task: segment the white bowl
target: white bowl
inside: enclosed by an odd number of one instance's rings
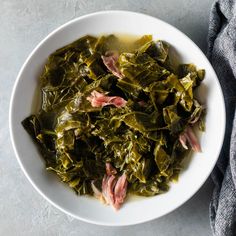
[[[23,171],[28,179],[37,191],[46,199],[55,206],[64,212],[78,219],[97,224],[115,226],[136,224],[154,219],[162,216],[172,211],[180,206],[195,194],[205,181],[210,174],[218,158],[223,141],[225,129],[225,107],[222,92],[216,75],[208,60],[202,52],[188,37],[172,26],[162,21],[147,15],[132,12],[122,11],[105,11],[91,14],[78,18],[67,23],[57,29],[47,36],[32,52],[22,67],[15,83],[12,95],[10,109],[10,130],[12,142],[17,159]],[[87,34],[98,35],[110,33],[119,33],[139,35],[152,34],[155,39],[159,39],[167,41],[177,52],[182,62],[188,63],[192,62],[200,68],[204,68],[206,71],[205,79],[199,89],[199,93],[201,101],[206,103],[207,108],[206,125],[206,132],[202,134],[200,140],[202,148],[202,153],[194,153],[186,169],[182,171],[178,183],[172,184],[170,190],[166,193],[154,197],[144,198],[135,198],[126,202],[117,213],[110,207],[102,204],[92,197],[78,196],[68,187],[60,182],[55,175],[45,170],[44,162],[40,156],[34,144],[29,136],[22,127],[21,121],[36,110],[35,103],[35,94],[38,89],[38,77],[48,56],[57,49]]]

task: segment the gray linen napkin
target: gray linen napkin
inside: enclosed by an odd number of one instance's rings
[[[215,184],[212,200],[210,206],[210,218],[213,235],[218,236],[236,236],[236,118],[235,114],[236,102],[236,0],[217,0],[213,5],[210,18],[208,41],[208,56],[219,78],[223,91],[225,100],[227,120],[225,140],[217,164],[212,173],[212,178]]]

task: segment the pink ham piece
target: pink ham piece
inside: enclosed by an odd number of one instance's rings
[[[106,165],[106,172],[108,176],[113,175],[115,175],[117,172],[115,168],[110,164],[112,163],[107,162]]]
[[[126,105],[127,101],[122,98],[123,97],[115,96],[106,96],[106,95],[96,91],[95,89],[94,91],[92,91],[90,96],[87,97],[87,100],[90,101],[91,105],[94,107],[103,107],[109,105],[113,105],[118,108],[123,107]]]
[[[102,59],[104,64],[110,72],[113,72],[111,73],[121,79],[123,78],[123,76],[121,72],[117,66],[117,61],[118,63],[119,56],[118,52],[114,51],[108,51],[110,52],[106,52],[105,56],[101,56]]]
[[[109,178],[107,184],[107,199],[109,204],[113,206],[115,202],[114,188],[115,188],[117,182],[117,178],[113,175],[109,176]]]
[[[188,148],[186,143],[187,141],[186,136],[184,134],[180,134],[179,139],[180,142],[183,147],[183,148],[187,150]]]
[[[123,203],[126,196],[128,182],[125,174],[123,174],[123,175],[117,178],[115,175],[109,175],[111,176],[105,175],[102,182],[102,198],[98,198],[101,200],[106,204],[111,205],[117,210],[121,207],[122,203]],[[95,192],[94,193],[96,196]]]
[[[183,133],[179,136],[179,140],[182,145],[185,149],[188,149],[186,144],[186,140],[189,143],[193,151],[197,152],[201,152],[201,147],[197,138],[193,130],[190,126],[188,126]]]
[[[117,210],[121,207],[122,203],[123,203],[126,196],[127,187],[128,183],[127,180],[126,175],[124,172],[123,175],[119,177],[118,181],[117,182],[114,190],[115,200],[113,207]]]
[[[114,194],[114,188],[116,184],[117,180],[115,176],[113,175],[109,176],[105,175],[102,182],[102,193],[105,200],[105,203],[109,205],[113,205],[115,200],[114,197],[115,197]]]

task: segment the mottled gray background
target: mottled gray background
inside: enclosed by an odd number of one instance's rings
[[[161,218],[148,223],[129,227],[104,227],[92,225],[71,218],[53,207],[36,192],[24,176],[15,158],[10,141],[8,125],[8,115],[10,94],[18,72],[21,66],[32,49],[50,32],[62,24],[78,16],[101,10],[118,9],[137,11],[155,16],[175,26],[186,34],[205,52],[209,12],[213,0],[127,0],[51,0],[1,0],[0,5],[0,125],[0,235],[8,236],[15,235],[48,235],[52,236],[57,235],[99,235],[124,236],[128,235],[147,236],[155,235],[162,236],[204,236],[211,235],[208,214],[208,206],[212,191],[212,183],[209,179],[196,195],[179,209]]]

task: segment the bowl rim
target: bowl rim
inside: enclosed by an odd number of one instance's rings
[[[106,10],[104,11],[98,11],[80,16],[66,22],[55,29],[39,42],[29,55],[21,67],[19,71],[13,87],[10,100],[9,113],[9,121],[10,137],[15,156],[24,174],[28,180],[37,192],[45,199],[51,204],[58,209],[68,215],[76,219],[83,221],[87,223],[91,223],[96,225],[111,226],[122,226],[135,225],[153,220],[168,214],[181,206],[192,198],[199,190],[206,181],[210,175],[217,162],[224,141],[226,126],[226,111],[225,102],[221,86],[217,75],[214,69],[206,56],[202,51],[190,38],[177,28],[166,22],[156,17],[143,13],[125,10]],[[13,116],[13,105],[15,97],[15,92],[25,67],[26,67],[31,58],[38,49],[52,36],[56,33],[62,30],[72,23],[88,18],[106,14],[129,14],[133,15],[146,17],[151,18],[173,29],[179,33],[182,37],[186,38],[198,49],[201,56],[205,57],[209,63],[217,80],[215,81],[218,85],[220,89],[220,96],[223,103],[223,126],[224,124],[222,136],[221,135],[217,152],[218,156],[212,166],[209,170],[209,174],[202,181],[196,189],[189,195],[187,199],[178,204],[170,210],[166,211],[165,213],[160,216],[156,217],[150,217],[144,220],[139,220],[134,222],[128,223],[122,223],[120,222],[116,224],[103,221],[97,221],[89,219],[90,218],[81,217],[70,212],[60,206],[44,194],[34,181],[33,181],[25,168],[17,151],[13,129],[14,129],[12,124]]]

